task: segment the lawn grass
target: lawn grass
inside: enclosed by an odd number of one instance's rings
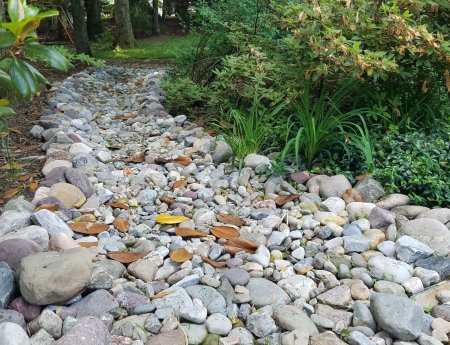
[[[130,49],[116,50],[112,48],[98,48],[94,43],[93,47],[94,57],[102,59],[166,59],[175,58],[181,52],[195,46],[198,42],[198,36],[194,34],[190,34],[186,36],[164,36],[137,40],[137,47]]]

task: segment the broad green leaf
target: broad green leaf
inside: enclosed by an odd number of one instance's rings
[[[11,19],[11,21],[16,22],[20,21],[24,18],[25,14],[25,12],[23,4],[24,0],[9,0],[8,3],[8,12],[9,16]]]
[[[12,83],[11,78],[5,71],[1,70],[0,71],[0,87],[2,88],[11,89],[13,88],[13,84]]]
[[[14,110],[8,107],[4,107],[0,106],[0,116],[11,116],[15,115],[15,114]]]
[[[7,31],[1,31],[0,34],[0,49],[3,49],[8,48],[14,44],[15,40],[15,36],[11,33]]]
[[[9,105],[9,101],[6,99],[0,99],[0,107],[7,107]]]
[[[22,95],[28,98],[30,97],[38,91],[40,82],[34,72],[35,71],[30,70],[31,66],[22,60],[14,59],[11,64],[9,72],[12,82],[17,91]]]
[[[42,45],[34,41],[30,41],[25,43],[25,53],[27,57],[39,57],[48,62],[50,65],[52,67],[62,71],[68,71],[69,64],[65,57],[54,48]]]

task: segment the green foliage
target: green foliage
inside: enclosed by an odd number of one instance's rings
[[[187,51],[191,50],[195,46],[198,41],[198,36],[193,34],[181,37],[167,38],[163,39],[159,38],[153,38],[137,40],[137,44],[135,48],[125,49],[113,49],[111,41],[109,45],[104,41],[97,43],[93,43],[94,56],[101,59],[170,59],[175,58]]]
[[[7,31],[0,31],[0,47],[3,49],[8,49],[8,53],[0,62],[0,89],[7,91],[4,93],[12,93],[16,92],[28,100],[37,93],[38,93],[42,84],[47,84],[48,82],[44,76],[30,64],[26,60],[41,60],[47,62],[51,67],[65,71],[68,69],[69,65],[66,59],[57,50],[39,44],[37,40],[37,36],[35,31],[38,27],[42,19],[58,15],[58,11],[48,11],[41,13],[37,7],[27,5],[26,0],[8,0],[8,14],[11,20],[10,22],[2,22],[1,25]],[[6,99],[0,99],[0,131],[5,132],[7,128],[5,117],[14,115],[14,111],[8,107],[9,103]]]
[[[205,88],[195,83],[190,79],[186,77],[179,77],[175,75],[172,75],[171,79],[167,79],[163,81],[162,86],[167,92],[166,101],[168,110],[172,112],[176,113],[192,109],[194,107],[202,105],[206,100]]]
[[[379,140],[375,144],[374,154],[376,163],[376,168],[374,172],[374,177],[385,183],[388,192],[402,192],[408,194],[414,203],[425,205],[445,205],[450,198],[450,121],[442,122],[433,133],[428,134],[423,131],[414,131],[401,134],[394,128]]]
[[[216,127],[220,134],[232,149],[241,169],[243,160],[248,154],[255,153],[260,153],[269,148],[273,148],[275,132],[274,131],[274,123],[277,117],[280,116],[285,104],[280,104],[271,111],[261,106],[260,98],[255,94],[252,106],[246,111],[241,111],[237,109],[232,109],[225,117],[226,123],[220,122]]]
[[[353,109],[346,112],[343,107],[349,96],[350,84],[346,84],[333,92],[331,96],[326,95],[330,93],[324,89],[316,99],[311,96],[309,88],[305,88],[304,93],[298,104],[293,105],[294,114],[289,117],[288,122],[288,135],[291,139],[287,141],[286,147],[293,147],[294,155],[297,160],[300,154],[305,161],[307,168],[311,168],[319,153],[332,148],[341,143],[347,132],[358,127],[354,126],[359,122],[365,125],[363,115],[368,110],[364,109]]]
[[[104,60],[92,57],[85,54],[79,54],[62,46],[53,46],[52,48],[59,52],[71,65],[74,61],[79,61],[88,65],[96,67],[102,67],[106,66]]]
[[[150,5],[149,0],[130,0],[129,3],[131,22],[133,30],[133,34],[137,37],[142,37],[147,36],[151,34],[153,22],[153,9]]]

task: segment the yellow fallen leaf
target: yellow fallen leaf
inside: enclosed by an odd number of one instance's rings
[[[166,214],[162,214],[158,216],[157,215],[156,221],[161,224],[178,224],[183,222],[189,220],[189,218],[184,216],[174,216]]]

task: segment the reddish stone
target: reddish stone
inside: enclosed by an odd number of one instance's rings
[[[33,305],[24,300],[22,297],[18,297],[11,302],[9,306],[12,309],[23,315],[25,321],[29,322],[39,317],[41,311],[41,307],[39,306]]]

